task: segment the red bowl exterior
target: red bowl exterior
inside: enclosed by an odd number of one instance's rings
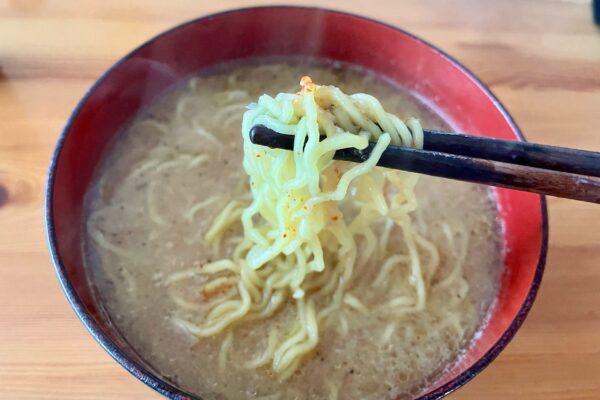
[[[152,39],[123,58],[101,77],[83,98],[70,118],[60,138],[51,162],[46,194],[46,222],[49,247],[60,283],[76,313],[93,336],[128,371],[156,390],[173,399],[195,399],[163,379],[121,337],[96,299],[83,265],[81,240],[83,198],[104,150],[121,127],[141,109],[155,100],[177,81],[192,73],[232,60],[261,56],[305,55],[343,61],[363,66],[384,75],[409,89],[445,118],[455,130],[506,139],[524,140],[518,128],[501,104],[475,76],[448,55],[416,37],[397,28],[375,21],[346,13],[306,7],[260,7],[229,11],[205,17],[183,24]],[[542,277],[546,253],[548,229],[545,199],[540,195],[497,188],[496,192],[503,221],[506,247],[505,269],[497,303],[481,336],[459,363],[422,394],[420,399],[438,399],[462,386],[490,363],[514,336],[530,309]]]

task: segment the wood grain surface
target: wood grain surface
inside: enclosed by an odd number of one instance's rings
[[[209,12],[260,3],[256,1],[65,0],[0,0],[0,399],[156,399],[161,398],[122,369],[94,341],[75,316],[62,293],[51,266],[46,247],[42,211],[46,170],[53,146],[68,115],[93,81],[121,56],[145,40],[178,23]],[[530,140],[544,143],[600,151],[600,29],[593,25],[590,1],[568,0],[456,0],[452,1],[414,0],[322,0],[319,5],[363,14],[398,25],[445,49],[473,70],[502,100]],[[514,340],[491,366],[450,399],[600,399],[600,206],[552,197],[549,201],[550,223],[550,246],[545,276],[535,306]]]

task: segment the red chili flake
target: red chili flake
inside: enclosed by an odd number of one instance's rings
[[[333,221],[337,221],[338,220],[338,216],[332,216],[331,219]]]
[[[316,88],[317,85],[313,83],[311,78],[307,76],[303,76],[301,80],[300,85],[302,89],[302,91],[307,92],[313,92]]]
[[[300,85],[303,88],[307,86],[307,85],[312,83],[312,79],[308,76],[304,76],[301,78]]]
[[[260,154],[256,154],[256,158],[260,158],[262,156]]]

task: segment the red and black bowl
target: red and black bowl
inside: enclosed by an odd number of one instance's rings
[[[123,126],[142,110],[183,79],[197,72],[213,68],[225,62],[258,57],[305,56],[341,61],[370,69],[408,89],[447,121],[455,130],[505,139],[525,140],[506,110],[483,83],[455,60],[437,48],[398,28],[362,17],[341,12],[305,7],[258,7],[229,11],[200,18],[176,27],[153,38],[120,60],[94,84],[75,109],[61,134],[50,164],[46,194],[45,215],[49,248],[58,278],[69,302],[90,333],[111,356],[133,375],[157,391],[172,399],[190,399],[197,398],[172,384],[144,360],[144,354],[137,354],[114,326],[97,297],[83,262],[82,245],[83,209],[84,196],[105,150]],[[496,192],[506,248],[502,279],[497,301],[479,338],[455,366],[449,370],[421,394],[420,399],[438,399],[461,387],[492,362],[514,336],[531,308],[543,274],[548,238],[547,210],[544,197],[535,194],[497,188]]]

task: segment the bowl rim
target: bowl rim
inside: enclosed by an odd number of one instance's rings
[[[140,50],[169,34],[193,24],[201,23],[209,19],[235,13],[241,13],[257,9],[286,9],[309,10],[348,16],[368,21],[390,28],[419,42],[435,51],[454,67],[465,73],[492,102],[515,133],[520,141],[526,141],[525,137],[510,114],[488,87],[470,70],[450,55],[436,46],[407,31],[392,24],[354,13],[334,9],[311,6],[279,5],[265,5],[228,9],[223,11],[207,14],[179,24],[152,37],[123,56],[101,75],[85,93],[67,120],[51,156],[47,177],[44,200],[44,219],[46,231],[46,239],[55,273],[68,301],[79,319],[93,337],[109,355],[135,377],[153,389],[171,399],[181,400],[202,399],[179,388],[159,377],[127,356],[102,330],[88,313],[68,276],[65,266],[58,251],[53,212],[53,196],[57,165],[66,139],[75,120],[93,92],[102,84],[109,74]],[[415,400],[430,400],[439,399],[453,392],[471,380],[489,365],[510,342],[524,321],[534,302],[542,279],[547,255],[549,231],[547,205],[545,196],[539,195],[542,221],[540,251],[538,262],[528,293],[514,319],[495,344],[480,358],[467,369],[448,382],[420,396]]]

